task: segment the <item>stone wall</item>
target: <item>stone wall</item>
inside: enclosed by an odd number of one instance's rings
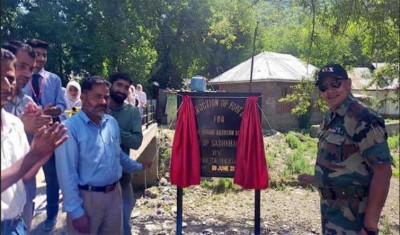
[[[144,171],[138,171],[133,173],[132,187],[137,188],[143,188],[155,185],[158,181],[158,126],[155,122],[148,127],[148,128],[143,130],[143,139],[142,144],[138,150],[130,149],[130,157],[135,160],[139,162],[148,162],[153,161],[152,166],[148,169]]]

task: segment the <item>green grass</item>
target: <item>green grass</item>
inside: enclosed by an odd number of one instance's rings
[[[241,187],[233,183],[233,178],[206,178],[201,181],[201,186],[205,188],[207,188],[218,194],[226,193],[229,191],[237,191],[241,189]]]
[[[395,177],[400,178],[400,170],[398,169],[394,169],[392,172],[393,177]]]
[[[294,133],[295,132],[290,132],[286,135],[285,139],[288,144],[291,149],[295,149],[299,147],[301,144],[300,140],[298,139]]]
[[[393,164],[395,167],[395,168],[399,169],[399,156],[398,155],[396,156],[392,156],[393,158]]]
[[[274,167],[274,163],[276,156],[276,155],[272,153],[267,151],[266,154],[266,158],[267,164],[269,169],[272,169]]]
[[[394,151],[399,149],[399,134],[394,135],[390,136],[389,136],[387,141],[389,146],[389,149]]]
[[[394,168],[392,172],[394,178],[395,177],[400,178],[400,173],[399,154],[399,134],[397,134],[395,135],[389,136],[387,142],[393,158],[393,164]]]
[[[306,173],[310,174],[313,172],[313,168],[310,164],[309,160],[304,156],[304,151],[298,150],[296,150],[291,153],[289,153],[286,159],[286,163],[288,168],[291,172],[293,174],[297,174]]]
[[[159,151],[159,172],[163,175],[167,172],[169,172],[170,164],[170,162],[172,150],[171,148],[160,148]]]

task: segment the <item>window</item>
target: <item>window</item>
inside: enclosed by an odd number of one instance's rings
[[[295,103],[293,102],[278,102],[278,105],[281,107],[277,110],[281,113],[290,113],[291,109],[295,106]],[[281,97],[278,99],[286,97],[288,94],[292,94],[293,93],[293,89],[290,87],[282,87],[281,90]]]

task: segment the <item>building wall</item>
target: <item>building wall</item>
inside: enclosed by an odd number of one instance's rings
[[[263,94],[262,103],[262,108],[267,120],[262,115],[262,124],[264,129],[270,129],[270,125],[274,129],[281,131],[287,131],[295,129],[299,127],[297,117],[291,114],[290,109],[294,106],[286,103],[281,103],[277,100],[284,97],[292,90],[289,88],[297,83],[279,82],[253,82],[252,88],[252,92],[259,92]],[[222,84],[219,86],[220,90],[230,92],[249,92],[249,83],[242,83],[240,84]],[[311,124],[317,124],[321,123],[322,115],[319,111],[312,114],[311,120]]]

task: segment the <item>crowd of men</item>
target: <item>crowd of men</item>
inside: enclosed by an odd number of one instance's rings
[[[130,234],[130,215],[134,206],[134,198],[131,184],[133,171],[143,170],[151,166],[151,162],[141,163],[132,160],[129,155],[130,149],[138,149],[142,142],[141,115],[138,107],[130,105],[127,100],[133,80],[129,75],[122,73],[113,74],[107,80],[100,76],[85,77],[80,83],[71,80],[63,90],[60,77],[46,70],[48,43],[39,39],[32,39],[25,42],[11,41],[2,45],[1,76],[1,170],[2,203],[1,210],[1,234],[29,234],[35,206],[34,201],[36,194],[36,174],[42,166],[46,183],[46,219],[41,226],[44,231],[52,231],[56,225],[59,208],[60,188],[63,195],[63,209],[67,214],[68,234]],[[66,114],[69,109],[80,110],[73,113]]]

